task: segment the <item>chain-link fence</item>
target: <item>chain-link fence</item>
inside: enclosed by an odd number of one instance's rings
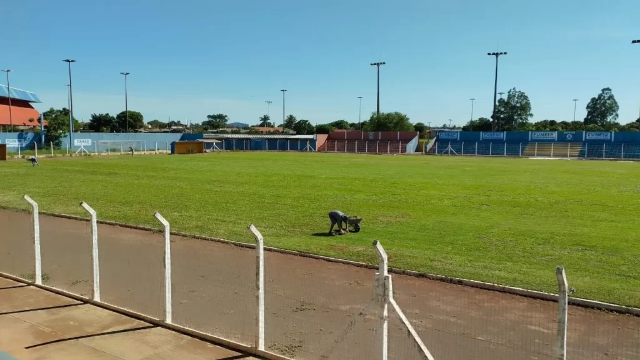
[[[272,359],[421,359],[559,359],[559,302],[540,300],[402,275],[393,275],[393,292],[391,278],[382,267],[378,270],[264,250],[259,246],[229,244],[102,224],[97,224],[94,232],[91,222],[0,210],[0,259],[0,272],[60,289],[255,349],[256,354]],[[566,343],[568,357],[591,360],[608,359],[640,359],[640,317],[601,311],[570,305],[568,309]],[[40,266],[37,260],[36,243],[40,244]]]

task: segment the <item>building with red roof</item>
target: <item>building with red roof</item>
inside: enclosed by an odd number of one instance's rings
[[[40,126],[40,114],[31,104],[41,102],[37,95],[31,92],[11,87],[9,92],[6,85],[0,85],[0,128],[12,125],[20,127],[31,127]]]

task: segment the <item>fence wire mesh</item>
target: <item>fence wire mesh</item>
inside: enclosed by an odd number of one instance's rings
[[[4,210],[0,210],[0,251],[0,271],[32,281],[34,280],[35,272],[34,248],[32,214],[29,212],[16,212]]]
[[[427,347],[436,359],[506,359],[523,358],[552,359],[554,352],[556,306],[553,302],[538,301],[494,292],[414,278],[395,275],[394,280],[395,299]]]
[[[281,354],[291,358],[308,360],[319,359],[373,359],[380,358],[380,348],[374,345],[379,343],[382,335],[377,330],[380,314],[378,305],[373,302],[373,271],[334,263],[290,256],[272,252],[265,252],[265,298],[266,350]]]
[[[213,242],[172,236],[173,310],[173,322],[199,331],[247,345],[253,346],[256,330],[257,303],[256,298],[256,250]]]
[[[86,222],[41,215],[40,220],[40,229],[43,284],[46,279],[48,285],[85,297],[89,297],[91,293],[92,275],[91,241],[90,223]]]
[[[164,241],[162,233],[156,233],[98,224],[99,241],[100,277],[102,301],[114,305],[160,319],[164,319]]]
[[[567,358],[572,359],[597,360],[607,360],[611,359],[622,360],[640,359],[640,317],[587,309],[570,305],[568,312]]]

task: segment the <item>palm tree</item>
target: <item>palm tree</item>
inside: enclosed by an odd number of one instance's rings
[[[264,114],[266,115],[261,116],[259,120],[260,122],[259,126],[262,127],[271,127],[270,119],[269,115],[268,115]]]

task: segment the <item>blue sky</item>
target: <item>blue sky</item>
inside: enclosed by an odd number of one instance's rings
[[[279,120],[282,115],[282,88],[287,88],[287,112],[319,124],[339,119],[358,121],[358,96],[363,96],[363,119],[376,108],[376,73],[370,62],[386,61],[381,70],[381,111],[402,111],[414,121],[440,125],[453,118],[454,124],[464,124],[470,119],[470,98],[476,98],[474,117],[490,115],[493,92],[494,60],[485,53],[497,50],[509,52],[500,62],[499,92],[515,87],[526,92],[532,101],[534,119],[573,120],[573,98],[579,98],[577,118],[584,118],[586,102],[604,87],[611,87],[620,105],[620,123],[636,120],[640,105],[640,45],[631,45],[632,39],[640,39],[640,0],[536,0],[437,1],[423,0],[332,0],[316,1],[272,0],[268,1],[168,0],[35,0],[27,1],[3,1],[3,29],[11,29],[10,41],[3,35],[0,68],[11,68],[12,86],[36,92],[44,102],[37,109],[66,106],[67,67],[62,58],[77,59],[73,67],[74,111],[77,118],[88,120],[92,113],[117,113],[125,109],[122,71],[129,71],[129,109],[141,111],[146,121],[175,119],[201,122],[209,113],[226,113],[232,121],[253,123],[268,110],[264,100],[272,100],[271,117]]]

